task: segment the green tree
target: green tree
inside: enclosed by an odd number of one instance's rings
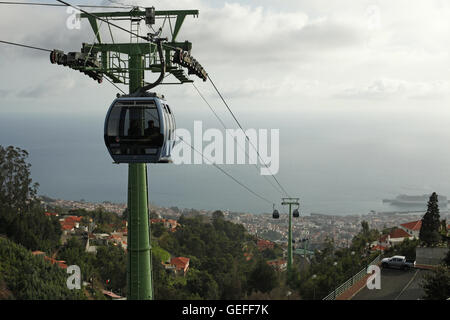
[[[259,260],[253,270],[250,274],[248,281],[249,291],[259,291],[263,293],[267,293],[274,289],[277,285],[277,277],[275,272],[272,267],[271,267],[263,260]]]
[[[450,248],[447,252],[447,253],[445,257],[442,262],[445,266],[450,267]]]
[[[190,269],[187,278],[187,288],[193,295],[197,294],[203,298],[210,300],[214,300],[218,299],[219,295],[219,291],[217,283],[209,273],[205,271],[202,272],[198,270],[194,269]]]
[[[96,257],[92,254],[85,252],[85,244],[79,239],[75,237],[71,237],[63,247],[59,250],[58,257],[60,260],[64,260],[69,265],[78,265],[81,270],[81,274],[84,281],[89,281],[89,279],[94,278],[98,279],[99,275],[94,265]]]
[[[273,249],[267,248],[261,252],[262,256],[265,260],[273,260],[277,258],[277,255],[275,249]]]
[[[336,248],[332,239],[326,239],[324,247],[320,250],[316,250],[310,265],[300,272],[300,279],[295,279],[293,284],[296,288],[300,296],[305,299],[320,299],[324,297],[334,290],[336,286],[342,283],[367,266],[379,253],[368,253],[366,243],[370,243],[379,237],[379,231],[368,228],[368,224],[361,223],[362,230],[352,239],[352,244],[350,248],[340,249]]]
[[[107,288],[116,292],[124,293],[126,289],[126,271],[127,260],[126,255],[124,251],[121,247],[110,244],[105,246],[99,246],[97,249],[95,264],[94,264],[100,275],[101,279],[105,284],[108,280]]]
[[[370,229],[369,226],[368,222],[364,221],[361,224],[362,229],[361,230],[357,235],[353,237],[352,241],[351,250],[359,253],[367,255],[370,254],[370,250],[367,245],[367,243],[371,243],[376,240],[380,237],[380,233],[378,230],[374,229]]]
[[[239,269],[240,267],[237,261],[233,261],[233,265],[230,271],[232,272],[226,274],[223,279],[223,283],[221,286],[222,291],[221,300],[237,300],[241,299],[243,295],[243,291],[244,277]]]
[[[450,296],[450,267],[442,265],[432,271],[428,274],[424,275],[424,282],[422,282],[422,286],[425,292],[424,300],[447,300]]]
[[[26,249],[22,246],[11,241],[0,237],[0,283],[3,283],[8,291],[12,293],[12,298],[20,300],[70,300],[87,299],[83,290],[68,290],[66,283],[68,274],[62,269],[55,264],[53,265],[41,256],[33,256],[30,251]]]
[[[150,213],[150,219],[159,219],[159,217],[157,213],[155,212],[157,211],[151,210]]]
[[[0,205],[17,211],[22,212],[33,206],[36,202],[36,196],[38,185],[37,183],[32,184],[31,174],[30,169],[31,165],[25,161],[28,156],[28,152],[17,147],[9,146],[6,148],[0,146]]]
[[[407,238],[405,238],[402,242],[395,246],[390,247],[385,253],[387,256],[398,255],[405,256],[407,259],[414,260],[416,259],[416,249],[419,243],[419,239],[415,239],[411,240]]]
[[[122,218],[121,216],[122,220],[123,220],[127,221],[128,219],[129,212],[127,207],[122,213]]]
[[[217,210],[213,212],[212,217],[215,220],[220,219],[224,219],[224,215],[222,211],[218,210]]]
[[[45,216],[43,210],[36,207],[24,212],[18,213],[7,208],[0,208],[0,233],[5,235],[12,240],[22,245],[31,250],[38,250],[50,252],[59,246],[59,240],[62,233],[61,227],[57,217],[52,216],[50,217]]]
[[[370,231],[369,225],[367,221],[362,221],[361,224],[362,228],[362,232],[364,235],[368,235]]]
[[[422,224],[421,229],[419,234],[419,238],[424,245],[428,246],[433,246],[439,243],[441,239],[439,232],[440,226],[440,219],[438,203],[438,196],[434,191],[428,202],[428,208],[425,214],[422,219]]]
[[[151,228],[152,236],[158,238],[162,236],[166,231],[166,228],[165,228],[163,223],[155,223],[151,225]]]
[[[153,238],[154,243],[174,256],[190,257],[190,268],[186,276],[186,285],[179,281],[175,281],[171,275],[166,276],[160,271],[157,275],[163,283],[158,284],[158,290],[157,299],[215,299],[243,299],[246,291],[247,277],[253,268],[254,259],[247,261],[243,251],[243,245],[246,241],[253,242],[253,238],[247,234],[244,227],[218,217],[212,221],[206,220],[200,215],[190,217],[182,216],[177,220],[180,225],[175,232],[165,232],[159,239]],[[197,273],[204,273],[210,275],[214,281],[206,288],[202,288],[198,283],[202,278]],[[255,257],[261,254],[255,249]],[[217,294],[214,289],[214,282],[217,286]],[[209,277],[205,276],[205,281],[209,282]],[[210,291],[210,296],[204,293]],[[158,264],[155,268],[160,269]]]

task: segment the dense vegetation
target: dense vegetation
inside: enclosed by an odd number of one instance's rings
[[[0,206],[12,209],[17,212],[21,212],[25,211],[36,204],[35,197],[37,192],[38,184],[36,183],[32,184],[30,169],[31,165],[25,161],[28,156],[28,152],[17,147],[9,146],[5,148],[0,145]]]
[[[61,246],[60,240],[62,233],[61,226],[57,217],[45,215],[36,196],[38,184],[33,184],[30,175],[30,165],[25,161],[29,153],[19,148],[10,147],[4,148],[0,145],[0,236],[0,294],[1,298],[22,299],[86,299],[85,290],[68,290],[66,283],[68,276],[64,269],[52,264],[41,256],[34,256],[30,253],[35,250],[44,251],[47,256],[66,261],[67,265],[75,264],[81,267],[83,280],[96,283],[96,288],[103,288],[107,279],[115,289],[120,290],[125,287],[126,261],[126,255],[123,249],[113,246],[99,246],[97,255],[85,253],[85,246],[79,238],[71,237],[65,246]],[[91,213],[84,210],[77,212],[88,220],[93,219],[99,226],[107,229],[123,225],[121,220],[116,214],[104,212],[100,209]],[[98,298],[103,297],[96,289],[86,291],[89,297]]]
[[[30,169],[30,165],[25,161],[29,154],[24,150],[10,146],[6,148],[0,147],[0,233],[31,250],[52,250],[58,246],[61,233],[61,229],[58,220],[55,218],[46,217],[43,210],[39,207],[37,198],[35,198],[38,185],[37,183],[32,184]]]
[[[71,214],[69,215],[81,216],[84,218],[83,221],[86,225],[92,220],[95,224],[95,229],[90,231],[97,233],[110,233],[115,230],[119,230],[124,228],[123,221],[126,220],[126,217],[119,217],[116,213],[108,212],[101,206],[96,209],[91,211],[88,211],[84,209],[76,209],[66,210],[56,207],[52,209],[57,212]]]
[[[405,238],[402,242],[398,244],[387,249],[384,253],[384,255],[389,257],[392,256],[396,255],[405,256],[407,260],[416,260],[416,248],[419,244],[420,240],[419,239],[415,239],[411,240],[407,238]]]
[[[440,266],[435,269],[431,271],[431,273],[425,275],[422,284],[425,293],[424,300],[446,300],[450,298],[450,249],[446,256],[443,260]]]
[[[7,239],[0,237],[0,282],[3,292],[3,297],[11,299],[31,299],[35,300],[48,299],[56,300],[57,299],[86,299],[84,291],[78,290],[69,290],[66,285],[68,274],[63,270],[56,266],[44,260],[42,256],[33,256],[29,250]]]
[[[23,212],[15,212],[14,209],[3,206],[4,207],[0,207],[0,234],[6,235],[10,239],[22,245],[30,250],[40,250],[50,252],[59,246],[60,242],[60,237],[62,233],[60,223],[56,217],[46,217],[42,209],[36,207]]]
[[[256,246],[257,239],[247,233],[244,227],[225,220],[221,211],[215,211],[211,218],[199,215],[192,209],[178,220],[179,225],[173,233],[161,223],[152,224],[152,246],[153,286],[156,299],[321,299],[333,290],[336,286],[367,266],[378,254],[370,251],[368,245],[379,238],[380,232],[369,228],[368,222],[362,221],[360,232],[354,237],[350,248],[338,249],[330,238],[322,250],[316,250],[315,255],[308,263],[295,255],[293,273],[275,271],[266,261],[283,258],[283,251],[279,246],[261,251]],[[12,147],[4,148],[0,146],[0,236],[0,272],[0,299],[101,299],[105,297],[97,290],[105,288],[126,296],[126,252],[119,246],[108,244],[97,244],[97,254],[87,253],[83,235],[71,236],[63,246],[60,242],[62,232],[58,218],[44,215],[36,195],[38,184],[33,184],[30,175],[30,165],[26,163],[27,151]],[[127,213],[120,217],[101,208],[94,211],[78,210],[67,211],[54,207],[57,212],[83,216],[82,224],[95,226],[94,232],[107,233],[123,228]],[[426,299],[447,299],[450,295],[450,252],[441,266],[425,277],[424,289],[426,293]],[[437,207],[437,197],[433,193],[423,222],[424,230],[421,234],[421,243],[434,246],[444,235],[436,236],[436,232],[445,230],[445,221],[439,221],[439,211]],[[90,284],[82,290],[68,290],[66,284],[68,274],[59,267],[30,252],[34,250],[44,251],[48,255],[80,267],[83,281]],[[190,268],[186,275],[176,276],[166,271],[161,262],[166,262],[173,256],[190,258]],[[386,255],[403,254],[409,259],[414,259],[418,240],[406,241],[386,251]]]
[[[367,243],[370,243],[378,239],[380,235],[379,231],[370,229],[368,223],[364,221],[362,223],[362,230],[353,238],[351,248],[337,249],[331,239],[327,241],[325,247],[321,250],[317,250],[315,255],[309,267],[302,270],[301,275],[298,273],[294,274],[292,279],[296,284],[296,288],[303,299],[321,299],[331,292],[339,285],[367,266],[379,253],[371,252],[368,248]]]
[[[156,299],[242,299],[254,292],[261,291],[271,291],[279,282],[274,270],[265,263],[262,256],[256,249],[255,238],[247,234],[244,227],[224,220],[220,212],[215,212],[211,222],[204,222],[203,218],[199,216],[191,218],[181,217],[178,222],[182,225],[174,232],[169,232],[157,227],[152,230],[154,244],[168,252],[173,256],[181,256],[190,258],[190,268],[185,278],[181,279],[166,273],[158,258],[153,251],[153,265],[155,292]],[[252,252],[252,259],[247,261],[244,255],[244,248]]]
[[[82,272],[82,279],[87,282],[92,283],[98,288],[105,288],[121,294],[126,294],[126,253],[122,248],[111,244],[97,247],[97,251],[96,255],[86,252],[84,243],[75,237],[71,237],[58,253],[58,258],[65,261],[69,265],[78,265]]]

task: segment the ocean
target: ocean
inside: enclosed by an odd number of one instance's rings
[[[380,212],[402,210],[382,203],[382,199],[393,198],[399,194],[423,194],[435,191],[444,195],[449,195],[449,154],[442,148],[436,149],[440,157],[435,161],[424,162],[425,156],[420,156],[420,144],[416,157],[408,160],[403,151],[391,148],[389,144],[375,144],[372,139],[368,147],[353,138],[347,141],[344,128],[341,137],[331,134],[327,135],[315,128],[314,119],[309,118],[302,124],[289,119],[280,130],[280,169],[277,178],[292,196],[300,197],[302,214],[317,213],[344,215],[349,214],[366,214],[372,210]],[[71,200],[126,202],[127,190],[127,164],[114,165],[103,142],[104,116],[102,112],[86,115],[70,113],[2,113],[0,117],[0,146],[12,145],[20,147],[29,152],[33,180],[40,184],[39,193],[55,198]],[[212,210],[217,209],[254,213],[271,212],[273,203],[281,210],[281,195],[250,165],[224,165],[224,169],[254,190],[264,196],[269,202],[260,200],[210,165],[192,165],[150,164],[149,169],[149,199],[157,206],[204,209]],[[198,115],[184,115],[178,122],[178,127],[189,128]],[[260,122],[261,127],[271,128],[267,118]]]

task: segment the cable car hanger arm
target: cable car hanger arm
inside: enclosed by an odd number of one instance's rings
[[[155,38],[155,40],[157,47],[161,65],[161,70],[159,78],[153,83],[151,84],[146,85],[142,87],[137,91],[130,96],[139,96],[146,92],[147,91],[155,87],[160,84],[163,80],[165,75],[166,69],[166,65],[162,47],[162,41],[166,40],[167,42],[167,38]]]

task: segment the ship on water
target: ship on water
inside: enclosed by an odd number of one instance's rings
[[[398,195],[395,199],[389,200],[391,199],[383,199],[383,203],[388,203],[394,206],[403,207],[426,207],[430,198],[431,194],[425,194],[423,195]],[[438,195],[438,201],[439,207],[448,207],[448,200],[446,196]]]

